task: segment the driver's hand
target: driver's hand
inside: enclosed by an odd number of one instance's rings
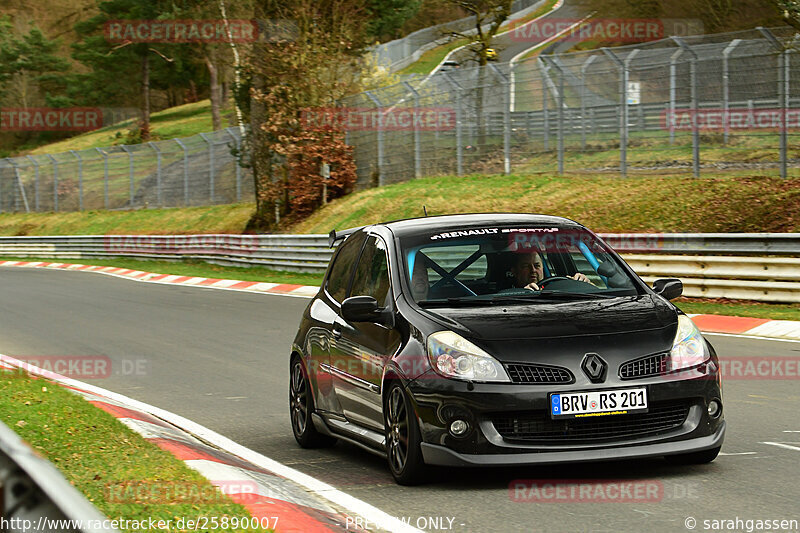
[[[579,272],[571,276],[567,276],[571,279],[575,279],[574,280],[583,282],[590,283],[588,277],[584,274]]]
[[[526,289],[538,291],[541,290],[539,286],[535,283],[534,282],[530,283],[524,287]]]

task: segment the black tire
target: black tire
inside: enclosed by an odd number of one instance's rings
[[[421,439],[418,425],[411,405],[400,383],[392,384],[387,394],[384,412],[387,460],[392,474],[396,482],[401,485],[416,485],[426,480],[426,470],[420,446]]]
[[[665,459],[670,463],[676,465],[687,465],[706,464],[715,460],[721,450],[721,446],[719,447],[702,451],[683,454],[665,456]]]
[[[304,448],[315,448],[331,446],[336,442],[335,438],[320,433],[314,425],[311,416],[314,411],[313,399],[309,385],[307,372],[300,358],[296,356],[291,358],[289,398],[290,418],[294,436],[299,445]]]

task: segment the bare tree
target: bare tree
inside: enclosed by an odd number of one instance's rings
[[[448,34],[455,38],[462,38],[472,41],[467,47],[473,54],[479,65],[484,66],[488,63],[487,49],[493,48],[492,43],[501,26],[510,17],[513,0],[445,0],[450,4],[455,5],[475,17],[475,35],[454,31],[448,31]]]

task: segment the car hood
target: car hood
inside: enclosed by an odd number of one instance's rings
[[[630,297],[622,297],[606,300],[586,300],[575,302],[546,302],[534,301],[529,304],[513,304],[502,306],[486,306],[428,309],[428,314],[443,326],[457,330],[461,334],[475,339],[490,340],[524,339],[613,334],[659,329],[677,323],[677,315],[673,308],[661,299],[650,295]]]
[[[555,355],[564,351],[594,351],[601,347],[626,354],[632,353],[645,354],[667,350],[671,347],[677,325],[677,313],[671,305],[659,297],[647,295],[601,300],[553,303],[545,302],[509,306],[427,309],[429,316],[442,326],[458,333],[474,342],[502,360],[529,360],[528,354],[539,353],[536,359],[540,361],[542,352]]]

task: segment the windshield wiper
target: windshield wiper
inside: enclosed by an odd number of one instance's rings
[[[422,307],[446,306],[455,307],[460,307],[480,305],[491,305],[493,301],[482,298],[467,297],[469,298],[450,298],[442,299],[422,300],[417,302],[418,305]]]
[[[609,299],[618,297],[618,295],[612,295],[596,293],[577,293],[561,291],[545,290],[540,291],[541,297],[545,298],[582,299]]]

